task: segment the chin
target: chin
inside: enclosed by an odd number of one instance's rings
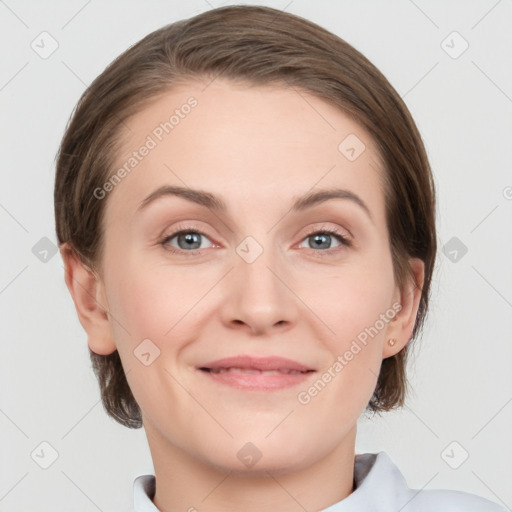
[[[275,439],[271,440],[255,436],[246,433],[245,437],[246,441],[240,441],[239,438],[231,439],[225,443],[213,441],[209,444],[207,452],[202,454],[203,461],[217,470],[223,472],[230,472],[240,476],[267,477],[271,474],[277,476],[300,470],[315,462],[314,452],[308,453],[315,448],[311,446],[311,440],[301,439],[294,440],[289,438],[285,439],[276,435]],[[304,445],[308,446],[308,452],[302,449]]]

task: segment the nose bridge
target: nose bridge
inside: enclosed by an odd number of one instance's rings
[[[266,234],[263,241],[260,235],[259,240],[252,236],[248,236],[237,246],[236,251],[238,258],[234,269],[242,275],[243,288],[252,296],[252,302],[255,304],[259,299],[264,303],[276,298],[275,296],[281,294],[279,289],[282,285],[276,277],[277,269],[280,266],[278,262],[278,252],[273,245],[271,234]]]
[[[286,278],[286,271],[283,267],[278,248],[273,246],[272,234],[267,233],[258,237],[248,236],[236,247],[236,256],[233,270],[235,279],[234,289],[231,289],[231,321],[241,321],[257,330],[265,330],[280,322],[288,322],[293,319],[294,303],[292,293],[283,282]]]

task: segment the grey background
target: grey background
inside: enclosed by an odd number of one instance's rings
[[[388,452],[413,488],[466,490],[512,508],[512,345],[511,340],[512,314],[512,170],[512,39],[511,35],[512,7],[511,1],[314,1],[247,2],[267,5],[303,16],[336,33],[360,50],[382,71],[405,100],[425,140],[438,190],[439,258],[433,284],[431,314],[423,337],[417,344],[408,368],[412,391],[403,410],[360,421],[356,452]],[[0,210],[2,248],[0,266],[1,349],[0,366],[0,511],[92,511],[129,510],[132,505],[132,481],[138,475],[154,472],[144,432],[126,429],[107,417],[99,399],[98,385],[90,367],[85,336],[66,287],[60,254],[43,253],[55,243],[53,208],[54,158],[69,117],[82,91],[118,54],[153,30],[171,22],[232,2],[123,1],[75,0],[66,2],[0,1],[0,43],[1,165]],[[59,43],[53,54],[43,59],[31,46],[40,43],[43,30]],[[51,462],[51,449],[40,444],[47,441],[59,456],[46,470],[39,465]],[[465,40],[470,46],[460,55]]]

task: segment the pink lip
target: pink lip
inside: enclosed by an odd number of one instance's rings
[[[291,370],[304,372],[312,369],[302,364],[290,359],[275,356],[265,357],[260,357],[244,356],[240,356],[225,358],[204,364],[200,368],[216,369],[227,368],[235,368],[261,370],[262,371],[269,370],[282,371]]]
[[[205,364],[198,368],[204,375],[219,383],[231,386],[240,389],[267,390],[276,390],[296,385],[307,379],[314,370],[302,364],[287,358],[277,357],[264,357],[238,356],[218,360]]]

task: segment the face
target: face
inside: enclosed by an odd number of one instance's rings
[[[218,79],[210,85],[190,83],[165,94],[127,122],[116,170],[128,162],[119,184],[106,188],[105,239],[101,293],[109,313],[102,336],[89,336],[89,346],[97,353],[119,352],[130,387],[142,411],[143,420],[154,459],[177,453],[213,467],[236,471],[261,470],[300,470],[353,441],[356,423],[374,391],[382,359],[398,351],[407,340],[390,349],[386,342],[390,335],[403,336],[404,323],[397,322],[402,297],[394,280],[387,228],[381,166],[373,140],[360,126],[333,106],[316,97],[286,87],[243,87]],[[173,191],[145,200],[162,187],[174,187]],[[305,200],[324,190],[339,192]]]

